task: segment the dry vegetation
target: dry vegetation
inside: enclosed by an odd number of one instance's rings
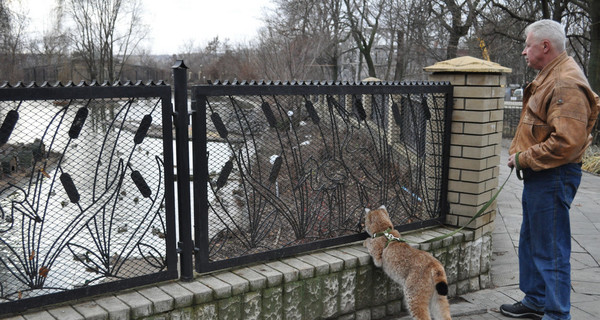
[[[585,154],[583,160],[583,169],[589,172],[596,174],[600,174],[600,146],[596,145],[591,145],[588,149]]]

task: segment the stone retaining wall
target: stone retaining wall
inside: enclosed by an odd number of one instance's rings
[[[401,287],[389,279],[380,268],[376,268],[366,250],[360,242],[353,244],[269,262],[198,276],[191,282],[175,281],[99,297],[87,302],[73,302],[68,305],[49,307],[45,310],[32,312],[11,319],[192,319],[215,320],[232,319],[379,319],[392,315],[397,316],[405,313]],[[465,231],[448,238],[431,243],[412,244],[414,246],[431,253],[444,264],[449,282],[449,296],[452,297],[485,288],[490,287],[490,258],[492,250],[491,233],[474,240],[474,231]],[[403,236],[410,241],[421,242],[452,230],[440,227],[418,231]]]

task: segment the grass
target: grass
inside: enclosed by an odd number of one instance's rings
[[[591,172],[596,174],[600,174],[600,145],[592,145],[587,149],[582,161],[583,165],[582,169],[586,171]]]

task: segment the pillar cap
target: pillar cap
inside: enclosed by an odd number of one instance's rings
[[[444,61],[438,62],[431,66],[425,67],[424,70],[428,72],[449,72],[447,73],[455,72],[499,73],[511,73],[513,69],[504,67],[497,63],[484,60],[468,56],[464,56]]]

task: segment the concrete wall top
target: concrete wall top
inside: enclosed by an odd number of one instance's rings
[[[431,66],[425,67],[424,70],[428,72],[441,72],[450,73],[454,72],[483,73],[511,73],[513,69],[504,67],[497,63],[484,60],[468,56],[464,56],[444,61],[438,62]]]

